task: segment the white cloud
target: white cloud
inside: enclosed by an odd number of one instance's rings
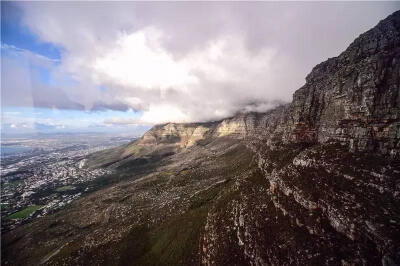
[[[117,99],[133,108],[143,110],[142,122],[151,123],[161,123],[170,121],[181,122],[188,122],[196,120],[203,120],[218,119],[231,114],[238,105],[246,105],[248,100],[256,99],[271,102],[282,98],[288,100],[290,95],[287,91],[281,91],[265,90],[265,85],[274,80],[273,76],[280,75],[271,67],[275,52],[271,49],[264,49],[256,53],[251,53],[244,48],[244,41],[236,36],[228,36],[209,43],[206,47],[189,52],[185,57],[176,58],[160,45],[161,32],[152,28],[120,37],[111,51],[86,60],[88,68],[93,67],[88,73],[93,77],[93,82],[97,84],[107,84],[112,94],[118,95]],[[209,105],[207,109],[202,109],[205,105]],[[238,98],[244,101],[237,103]],[[269,76],[264,74],[270,70]]]
[[[265,111],[279,102],[291,100],[291,94],[304,83],[304,78],[314,65],[339,53],[357,36],[397,9],[398,5],[394,3],[232,3],[225,2],[187,3],[77,2],[42,2],[17,3],[24,9],[24,23],[43,40],[63,47],[61,64],[54,69],[54,75],[69,75],[79,84],[61,88],[66,97],[88,109],[95,108],[131,108],[143,112],[139,123],[158,123],[170,121],[182,122],[214,120],[229,116],[239,111]],[[109,119],[108,124],[121,124],[133,122],[128,120]]]
[[[87,62],[93,66],[92,72],[97,82],[102,84],[108,81],[116,83],[121,86],[138,87],[145,89],[165,89],[171,87],[181,87],[196,81],[196,78],[188,73],[188,68],[178,62],[174,61],[173,57],[160,45],[161,32],[154,28],[149,28],[129,34],[123,34],[120,38],[116,40],[112,50],[103,55],[96,56],[93,63]]]
[[[61,88],[54,87],[44,83],[39,77],[39,71],[44,70],[51,72],[56,66],[57,61],[31,52],[27,50],[18,48],[10,45],[2,45],[1,49],[2,53],[1,61],[2,67],[2,81],[1,100],[2,106],[33,107],[52,107],[70,109],[82,108],[79,103],[71,101]]]
[[[136,125],[139,123],[138,119],[130,118],[113,117],[111,118],[105,119],[104,122],[105,125]]]
[[[188,115],[184,113],[181,109],[173,105],[161,104],[157,104],[153,105],[150,105],[149,109],[143,113],[143,116],[141,117],[141,121],[146,122],[159,124],[160,123],[165,123],[170,121],[183,122],[191,122],[192,118]]]

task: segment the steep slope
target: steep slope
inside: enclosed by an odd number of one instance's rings
[[[105,151],[94,153],[88,157],[88,166],[93,168],[110,166],[117,167],[127,163],[139,157],[152,156],[157,156],[162,157],[176,153],[183,149],[188,148],[196,144],[200,140],[210,137],[218,123],[216,122],[211,122],[209,123],[199,123],[183,124],[169,123],[155,126],[147,132],[139,139],[131,143],[124,146]]]
[[[75,202],[65,209],[51,216],[45,217],[9,232],[3,244],[4,250],[2,263],[8,261],[13,265],[36,265],[40,264],[59,265],[192,265],[201,263],[198,251],[198,240],[203,229],[208,211],[218,199],[231,198],[230,188],[234,186],[237,176],[246,176],[256,169],[251,151],[238,141],[227,138],[220,138],[204,146],[197,146],[164,159],[166,166],[160,165],[150,173],[139,179],[134,179],[135,171],[132,178],[92,194]]]
[[[222,206],[217,205],[209,211],[201,244],[203,264],[208,265],[364,265],[399,265],[400,214],[398,193],[400,166],[398,162],[388,162],[377,157],[359,156],[349,153],[340,146],[332,145],[314,145],[309,147],[301,145],[287,145],[276,151],[264,149],[259,162],[262,173],[257,181],[251,177],[238,179],[236,190],[238,196]],[[241,259],[242,263],[236,263],[233,254]]]
[[[361,35],[340,55],[316,66],[306,78],[306,84],[294,93],[293,102],[265,113],[246,113],[219,122],[188,124],[168,124],[156,126],[138,140],[125,146],[91,155],[87,160],[90,167],[109,167],[122,181],[82,198],[56,214],[41,218],[8,233],[3,240],[3,264],[16,265],[160,265],[400,265],[400,104],[400,12],[395,12],[372,29]]]

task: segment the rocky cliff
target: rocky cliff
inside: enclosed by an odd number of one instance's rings
[[[346,144],[353,151],[370,151],[399,157],[400,141],[400,62],[400,16],[397,12],[380,22],[377,26],[360,36],[350,45],[348,49],[336,58],[332,58],[316,66],[306,78],[307,83],[294,94],[291,109],[291,115],[295,124],[295,130],[301,127],[314,131],[315,141],[323,143],[333,140]]]
[[[199,140],[204,139],[207,135],[207,133],[215,127],[216,123],[199,123],[185,124],[167,123],[169,124],[155,126],[150,130],[144,134],[137,144],[142,145],[148,145],[173,144],[178,144],[182,148],[187,148],[193,146]]]

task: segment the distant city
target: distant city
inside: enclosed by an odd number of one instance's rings
[[[85,156],[91,153],[125,144],[136,139],[131,136],[90,133],[78,133],[76,134],[44,134],[28,136],[8,137],[3,137],[1,141],[1,215],[2,222],[1,227],[2,232],[12,229],[20,224],[28,222],[33,218],[43,216],[53,212],[67,205],[84,194],[96,189],[96,179],[111,174],[111,170],[97,169],[89,169],[85,167]]]

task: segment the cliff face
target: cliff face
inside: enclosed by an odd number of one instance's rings
[[[140,145],[148,145],[171,144],[178,144],[182,148],[187,148],[193,146],[199,140],[204,139],[209,131],[215,127],[215,123],[201,123],[185,124],[167,123],[169,124],[155,126],[152,129],[145,133],[138,143]]]
[[[291,112],[296,129],[299,124],[315,132],[314,136],[316,141],[323,143],[333,140],[346,144],[353,151],[370,151],[395,156],[399,155],[400,143],[400,62],[400,16],[398,12],[381,22],[374,28],[358,37],[345,52],[336,58],[332,58],[316,66],[306,79],[307,83],[294,94]]]

